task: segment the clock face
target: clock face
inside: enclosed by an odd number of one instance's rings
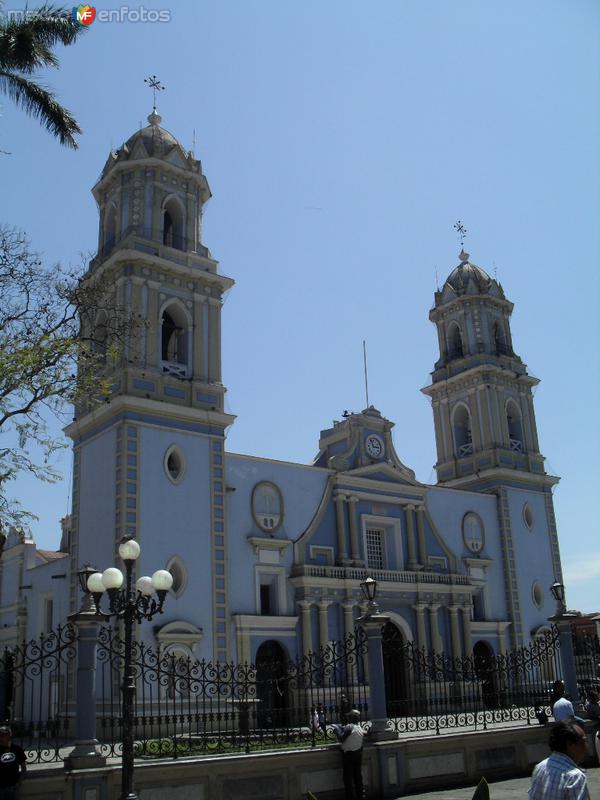
[[[379,458],[383,456],[384,452],[384,444],[381,438],[377,435],[371,434],[366,438],[365,445],[366,451],[369,456],[373,458]]]

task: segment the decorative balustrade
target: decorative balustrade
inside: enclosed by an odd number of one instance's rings
[[[467,575],[447,574],[417,571],[375,570],[366,568],[320,565],[301,565],[294,569],[294,576],[300,576],[362,581],[369,575],[379,582],[386,582],[408,584],[420,584],[467,585],[469,581]]]

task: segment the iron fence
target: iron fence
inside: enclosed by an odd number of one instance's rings
[[[68,701],[71,697],[76,653],[76,631],[73,625],[67,624],[36,639],[6,648],[0,658],[0,719],[11,722],[14,741],[25,750],[28,764],[63,760],[65,746],[71,741],[73,717],[68,710]]]
[[[573,646],[578,685],[581,700],[585,700],[591,690],[600,693],[600,639],[596,633],[578,631],[573,629]]]
[[[532,720],[544,721],[551,714],[550,695],[552,682],[562,676],[558,632],[554,629],[546,635],[537,639],[529,646],[496,655],[485,643],[477,643],[472,655],[452,658],[442,653],[427,651],[399,638],[384,641],[384,662],[386,666],[386,694],[389,725],[399,733],[431,731],[440,734],[454,728],[486,729],[496,723],[531,724]]]
[[[306,656],[288,660],[275,648],[267,651],[253,664],[215,663],[183,657],[175,653],[160,654],[142,642],[134,643],[133,661],[136,683],[134,727],[136,757],[177,757],[185,755],[251,751],[305,745],[336,740],[332,723],[339,723],[351,708],[358,708],[364,720],[368,718],[367,690],[365,670],[367,646],[365,633],[358,628],[356,633]],[[99,636],[98,673],[100,738],[104,755],[121,755],[122,713],[119,684],[124,656],[124,641],[113,629],[104,627]]]

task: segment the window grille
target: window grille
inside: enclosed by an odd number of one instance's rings
[[[366,531],[366,546],[367,566],[372,569],[384,569],[385,552],[384,539],[384,531],[381,529],[376,529],[368,528]]]

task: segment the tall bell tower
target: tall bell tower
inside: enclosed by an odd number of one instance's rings
[[[465,486],[491,470],[514,470],[544,475],[544,457],[540,454],[533,402],[532,389],[540,380],[528,374],[526,365],[514,350],[510,324],[513,305],[505,296],[502,286],[482,269],[469,261],[469,254],[461,251],[459,265],[450,273],[441,290],[436,291],[434,305],[428,317],[437,327],[440,356],[434,367],[431,384],[421,390],[432,399],[437,450],[436,470],[439,484]]]
[[[546,603],[552,608],[546,589],[562,575],[552,491],[559,479],[546,473],[539,445],[532,390],[540,381],[528,373],[526,366],[514,348],[510,325],[513,304],[507,299],[499,282],[469,260],[469,253],[460,252],[460,262],[437,292],[429,317],[437,329],[440,355],[434,366],[431,384],[421,390],[432,400],[437,451],[436,473],[440,485],[496,495],[498,523],[506,597],[506,617],[511,623],[509,632],[514,647],[527,641],[538,609]]]
[[[74,447],[72,576],[86,560],[101,569],[114,563],[121,536],[134,536],[142,546],[141,562],[135,567],[140,575],[177,564],[180,585],[186,585],[185,571],[192,573],[204,592],[200,605],[187,593],[169,603],[162,622],[184,620],[199,645],[198,655],[223,660],[228,657],[229,642],[227,525],[224,482],[224,434],[235,418],[225,412],[221,365],[221,312],[224,295],[235,281],[221,274],[202,238],[203,207],[211,195],[200,161],[161,126],[161,117],[153,109],[146,126],[137,131],[115,152],[111,152],[92,191],[100,210],[98,250],[83,280],[107,292],[107,306],[133,323],[127,340],[111,348],[107,311],[81,324],[90,326],[111,391],[106,403],[76,410],[74,422],[66,429]],[[75,576],[71,588],[71,611],[78,607]],[[153,629],[149,626],[144,634],[155,645]]]

